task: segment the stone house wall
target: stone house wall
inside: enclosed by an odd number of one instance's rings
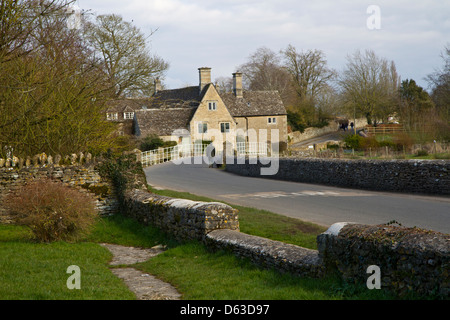
[[[195,113],[190,123],[190,129],[192,142],[198,140],[213,141],[221,141],[218,143],[214,143],[215,147],[219,150],[222,148],[223,142],[228,141],[234,144],[236,140],[236,125],[235,121],[229,112],[227,108],[214,87],[215,86],[210,85]],[[207,123],[207,133],[201,135],[198,131],[198,123]],[[230,128],[230,132],[226,134],[221,134],[221,123],[229,123]],[[208,102],[216,102],[216,110],[208,110]]]
[[[236,117],[237,124],[236,128],[242,132],[246,132],[248,127],[250,131],[254,132],[249,134],[248,142],[265,142],[267,141],[260,141],[261,137],[266,137],[268,141],[275,143],[281,142],[287,144],[288,137],[287,132],[287,115],[277,115],[275,116],[263,116],[241,117]],[[272,138],[272,130],[278,130],[278,137],[274,136]],[[260,130],[265,130],[267,133],[267,135],[260,136]],[[271,120],[271,123],[268,122],[268,118],[274,119],[275,117],[276,121],[274,124]],[[251,134],[257,135],[252,138]]]

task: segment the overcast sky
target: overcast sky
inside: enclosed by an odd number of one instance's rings
[[[79,0],[75,3],[83,10],[90,10],[97,15],[113,13],[121,15],[125,20],[130,21],[148,35],[154,30],[159,29],[151,38],[151,51],[171,64],[163,83],[169,89],[198,84],[198,67],[212,67],[212,80],[222,76],[228,77],[260,47],[266,47],[277,52],[291,44],[299,50],[318,49],[323,51],[328,61],[329,66],[339,71],[345,68],[346,56],[358,50],[372,49],[380,57],[393,60],[402,79],[413,79],[427,89],[428,85],[424,77],[443,65],[440,55],[446,45],[450,45],[450,0],[318,0],[314,1],[296,0],[133,0]],[[372,10],[371,5],[379,9],[379,13]]]

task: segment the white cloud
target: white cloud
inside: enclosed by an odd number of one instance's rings
[[[384,0],[371,1],[337,0],[312,1],[284,0],[225,0],[221,1],[193,0],[132,0],[126,1],[108,0],[80,0],[76,3],[83,9],[92,9],[98,13],[120,13],[126,20],[131,21],[147,34],[159,27],[159,31],[151,37],[152,50],[172,64],[165,83],[170,87],[176,87],[180,84],[194,84],[198,81],[197,68],[201,66],[213,67],[213,77],[228,76],[258,48],[264,46],[276,51],[283,49],[290,43],[300,49],[320,49],[325,53],[331,66],[341,70],[345,64],[345,57],[357,49],[373,49],[377,54],[395,62],[403,78],[413,78],[423,86],[423,78],[441,64],[439,56],[449,38],[450,26],[448,15],[450,8],[450,0],[411,1],[407,0],[388,1]],[[366,8],[372,4],[378,5],[381,10],[381,30],[368,30],[366,26],[367,15]]]

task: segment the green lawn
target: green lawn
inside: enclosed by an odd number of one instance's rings
[[[23,228],[17,227],[17,233],[10,227],[0,226],[0,233],[0,286],[0,300],[93,300],[114,299],[126,300],[135,298],[125,285],[116,277],[110,271],[107,264],[111,257],[109,251],[95,243],[73,243],[57,242],[49,244],[30,243],[20,236],[25,234]],[[67,273],[67,268],[72,265],[76,265],[80,267],[81,290],[68,289],[67,282],[72,273]]]

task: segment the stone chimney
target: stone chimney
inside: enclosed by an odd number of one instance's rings
[[[201,93],[203,89],[207,84],[211,83],[211,68],[206,67],[202,67],[198,69],[199,71],[199,87],[200,93]]]
[[[242,78],[242,73],[238,72],[232,74],[233,76],[233,91],[234,95],[238,98],[242,98],[243,97]]]
[[[157,93],[162,90],[161,82],[159,78],[160,77],[156,77],[154,81],[154,92]]]

